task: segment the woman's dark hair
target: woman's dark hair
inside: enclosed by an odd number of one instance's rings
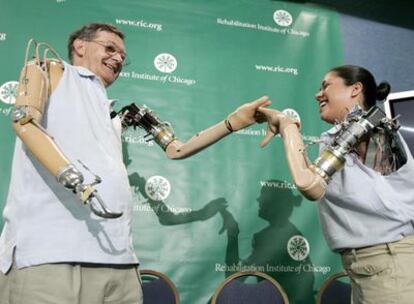
[[[120,30],[113,25],[108,23],[91,23],[86,25],[85,25],[79,29],[70,34],[68,42],[68,56],[71,63],[73,59],[73,42],[77,39],[85,40],[86,41],[90,41],[95,38],[98,31],[107,31],[115,34],[119,36],[124,41],[125,36]]]
[[[377,100],[384,100],[388,95],[390,91],[391,87],[388,82],[382,82],[377,86],[375,79],[371,73],[363,67],[351,65],[344,65],[333,68],[329,71],[336,73],[340,78],[344,79],[345,84],[348,86],[352,85],[358,82],[361,82],[363,86],[364,106],[366,110],[370,108],[375,105]]]

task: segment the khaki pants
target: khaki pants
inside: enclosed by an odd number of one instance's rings
[[[0,303],[3,304],[142,304],[142,292],[139,274],[136,266],[105,266],[101,267],[93,264],[46,264],[20,269],[12,268],[6,276],[0,272]]]
[[[414,236],[409,236],[400,241],[356,250],[354,249],[345,251],[342,255],[342,262],[351,279],[352,291],[352,304],[376,304],[380,303],[389,304],[410,304],[414,303]]]

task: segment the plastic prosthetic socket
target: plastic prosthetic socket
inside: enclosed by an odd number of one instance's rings
[[[221,122],[214,126],[197,134],[185,143],[180,142],[176,137],[170,123],[160,120],[156,114],[146,106],[138,106],[133,103],[122,108],[117,114],[120,117],[122,124],[124,130],[131,126],[135,128],[139,127],[143,129],[148,133],[144,137],[149,141],[153,140],[165,151],[167,156],[171,159],[182,159],[190,156],[198,152],[231,133],[225,123]]]
[[[16,133],[32,154],[48,172],[55,176],[58,182],[75,193],[84,204],[88,204],[93,212],[100,217],[109,218],[115,218],[120,217],[122,213],[113,212],[107,208],[93,186],[101,182],[101,179],[95,174],[95,181],[89,184],[85,184],[82,173],[68,160],[58,147],[53,139],[41,125],[41,122],[47,100],[50,95],[56,87],[62,75],[64,67],[63,61],[55,51],[47,43],[38,43],[32,39],[27,46],[24,66],[21,72],[18,91],[14,109],[12,113],[13,126]],[[47,58],[50,53],[55,57]],[[42,58],[39,54],[43,51]],[[29,52],[31,59],[29,61]]]
[[[345,160],[345,156],[356,148],[362,139],[381,128],[393,134],[398,129],[398,125],[395,120],[388,119],[383,111],[379,108],[375,106],[367,111],[363,111],[358,105],[347,116],[343,122],[339,125],[340,130],[332,143],[326,146],[314,163],[310,163],[305,153],[305,148],[297,126],[293,122],[285,125],[280,131],[283,138],[287,157],[291,174],[299,190],[310,200],[318,200],[324,195],[327,185],[330,181],[333,175],[344,167]]]

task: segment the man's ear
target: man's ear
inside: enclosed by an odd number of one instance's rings
[[[363,86],[361,82],[357,82],[352,85],[352,93],[351,91],[352,97],[355,97],[359,95],[360,94],[362,94],[363,90]]]
[[[73,49],[73,55],[75,55],[79,57],[83,57],[85,55],[86,49],[86,41],[78,39],[75,39],[72,45]]]

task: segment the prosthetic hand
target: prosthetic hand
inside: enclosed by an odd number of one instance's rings
[[[351,152],[360,143],[362,138],[376,128],[394,129],[396,127],[394,122],[386,118],[385,113],[377,107],[372,107],[369,111],[365,112],[360,109],[355,109],[349,114],[341,125],[341,130],[332,143],[324,149],[314,163],[310,163],[306,156],[303,142],[297,125],[282,113],[272,109],[259,109],[267,118],[269,123],[268,132],[261,143],[262,146],[266,145],[275,134],[280,133],[283,139],[290,171],[295,183],[304,196],[311,200],[317,200],[324,195],[327,183],[329,183],[333,174],[339,171],[343,168],[345,161],[345,155]]]
[[[263,96],[255,101],[243,105],[238,108],[232,113],[227,117],[226,124],[228,128],[232,131],[236,131],[242,129],[251,125],[257,122],[261,123],[265,121],[264,117],[261,113],[257,111],[260,107],[267,107],[272,103],[269,101],[267,96]]]
[[[147,133],[146,137],[152,136],[149,140],[153,140],[162,147],[168,157],[172,159],[182,159],[197,153],[207,147],[213,144],[232,132],[246,127],[256,122],[260,123],[265,121],[265,116],[257,112],[258,108],[267,106],[271,103],[266,95],[250,103],[245,104],[229,115],[227,119],[197,134],[185,143],[180,142],[175,136],[171,126],[168,122],[161,121],[154,112],[144,106],[142,107],[132,104],[123,108],[118,112],[124,129],[131,126],[143,128]]]
[[[84,177],[60,150],[52,138],[40,124],[48,97],[58,84],[64,69],[63,61],[59,56],[50,46],[45,43],[38,43],[33,40],[30,40],[27,47],[25,59],[25,64],[20,75],[19,86],[15,106],[12,113],[13,125],[16,133],[28,149],[45,168],[49,172],[64,186],[76,193],[82,202],[90,205],[91,210],[99,216],[106,218],[115,218],[121,216],[123,213],[114,213],[107,208],[93,186],[102,181],[99,177],[95,175],[95,181],[90,184],[83,184]],[[32,46],[35,46],[33,59],[29,60],[29,53]],[[48,53],[52,53],[55,57],[54,59],[48,58]],[[41,49],[43,49],[43,57],[41,58],[39,54]]]

